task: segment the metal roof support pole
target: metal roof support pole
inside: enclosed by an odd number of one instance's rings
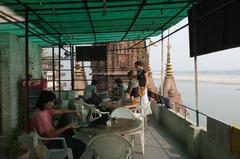
[[[70,1],[64,0],[66,1],[56,1],[58,2],[47,1],[45,2],[44,0],[44,5],[51,5],[51,6],[47,7],[42,7],[34,8],[34,11],[39,11],[37,12],[46,11],[51,11],[54,9],[51,7],[53,5],[57,4],[58,5],[62,5],[62,6],[66,4],[68,5],[71,4],[78,4],[82,2],[78,1]],[[145,6],[152,6],[161,5],[178,4],[184,4],[189,2],[189,0],[185,0],[173,1],[169,0],[165,2],[158,2],[146,3]],[[107,5],[107,8],[122,8],[137,7],[143,5],[140,3],[132,4],[125,4],[111,5]],[[86,9],[86,7],[84,6],[80,7],[76,7],[72,8],[60,7],[57,8],[58,11],[73,10],[71,11],[77,10],[77,11],[81,10]],[[98,6],[93,6],[87,7],[90,9],[99,9],[99,13],[102,13],[102,10],[100,10],[101,9],[103,8],[103,5],[96,5]],[[39,6],[39,2],[35,1],[35,2],[24,3],[24,5],[32,5]],[[18,1],[17,3],[11,2],[5,2],[4,4],[9,6],[12,5],[17,5],[19,4],[19,0],[16,1]],[[18,12],[22,12],[23,11],[22,7],[21,9],[17,9],[14,11]],[[21,4],[23,5],[22,1]],[[84,0],[86,1],[88,0]],[[195,1],[197,0],[194,0]]]
[[[36,17],[37,17],[41,20],[42,20],[54,30],[58,33],[60,32],[56,31],[56,29],[50,25],[46,22],[45,22],[43,18],[37,14],[36,14],[35,10],[33,10],[24,3],[19,0],[16,0],[18,4],[20,4],[24,7],[26,8],[24,9],[28,9],[27,10],[32,12],[32,13],[36,15]],[[41,25],[40,28],[41,28],[47,33],[49,32]],[[40,27],[38,26],[37,26],[38,28]]]
[[[195,81],[195,99],[196,113],[196,126],[199,126],[199,109],[198,94],[198,73],[197,60],[197,56],[194,56],[194,67]]]
[[[138,17],[142,10],[142,9],[146,3],[147,1],[148,0],[143,0],[141,5],[138,10],[132,22],[127,31],[122,38],[121,41],[123,41],[127,35],[134,25]]]
[[[26,88],[25,87],[26,95],[26,103],[27,119],[27,131],[30,132],[30,126],[29,128],[30,118],[30,114],[29,110],[30,112],[29,105],[29,79],[30,81],[29,72],[29,35],[28,37],[29,33],[29,29],[28,16],[28,11],[26,8],[25,13],[25,72]]]
[[[108,90],[108,59],[107,57],[105,62],[106,68],[105,66],[106,70],[106,77],[105,75],[106,79],[106,90]]]
[[[160,95],[163,96],[163,58],[164,50],[164,46],[163,41],[164,43],[163,37],[163,33],[162,31],[161,38],[162,39],[161,46],[161,86]]]
[[[58,49],[59,56],[58,61],[59,63],[58,66],[59,64],[58,69],[58,88],[59,96],[59,100],[61,100],[61,37],[59,33],[59,37],[58,42],[59,40]]]
[[[96,35],[93,23],[89,10],[88,3],[87,5],[87,0],[83,0],[84,5],[86,9],[88,17],[92,30],[94,37],[95,43],[97,43]]]
[[[160,30],[164,30],[164,27],[177,17],[179,15],[190,5],[192,4],[190,3],[189,3],[183,8],[175,15],[165,23],[157,29],[145,37],[141,40],[134,44],[130,47],[128,48],[130,49],[137,45],[146,39],[146,38],[151,36],[155,33]]]
[[[60,34],[54,27],[44,20],[41,16],[36,13],[36,9],[34,9],[34,10],[27,6],[28,5],[24,3],[19,0],[16,0],[18,4],[20,4],[24,7],[26,8],[24,9],[28,9],[30,11],[37,17],[44,22],[51,28],[55,31],[56,31],[56,33]],[[41,25],[40,24],[40,28],[44,29],[42,30],[49,34],[49,32]],[[36,23],[35,24],[36,26]],[[38,26],[39,28],[39,25]]]
[[[53,91],[57,90],[55,88],[55,52],[54,54],[55,49],[53,45],[52,48],[52,68],[53,80],[52,78],[53,84]]]
[[[4,12],[0,11],[1,14],[0,15],[1,18],[5,20],[9,23],[12,23],[11,20],[7,19],[10,18],[16,21],[16,23],[13,23],[13,24],[21,29],[25,29],[24,26],[23,26],[17,23],[20,22],[15,18]],[[46,43],[52,43],[47,39],[46,41],[46,38],[41,37],[40,33],[36,30],[32,28],[29,26],[28,27],[28,31],[33,35],[28,35],[28,37],[35,36],[36,36],[43,40],[44,41],[48,42]],[[35,34],[37,33],[40,35]],[[3,15],[3,16],[1,15],[2,13]],[[7,17],[9,18],[6,18]],[[24,36],[25,38],[25,35]]]
[[[73,45],[70,45],[70,49],[71,61],[70,60],[71,64],[71,84],[72,90],[74,90],[74,86],[75,88],[74,83],[74,56]]]
[[[162,35],[161,39],[158,40],[152,43],[147,46],[148,47],[155,44],[160,41],[164,40],[164,39],[169,37],[179,31],[183,29],[189,25],[189,23],[186,24],[181,27],[170,33],[164,37]]]
[[[198,93],[198,72],[197,61],[197,57],[196,48],[194,47],[194,73],[195,89],[195,101],[196,117],[196,126],[199,126],[199,108]],[[195,38],[196,33],[196,29],[194,30],[193,31],[193,35]],[[197,46],[196,41],[195,39],[194,41],[194,46],[196,46]],[[195,19],[192,25],[195,25],[196,23],[196,19]],[[194,14],[193,17],[197,17],[195,15],[195,11],[193,14]]]

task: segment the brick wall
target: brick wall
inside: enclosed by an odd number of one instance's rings
[[[25,77],[25,53],[24,48],[25,46],[23,38],[21,39],[12,34],[6,33],[2,33],[4,34],[0,34],[0,72],[1,76],[0,81],[0,109],[1,117],[0,121],[1,131],[2,134],[9,134],[12,128],[16,127],[18,120],[19,115],[18,111],[21,105],[20,99],[21,95],[21,82]],[[29,45],[29,56],[31,60],[30,68],[34,68],[30,70],[34,78],[40,78],[42,73],[41,64],[41,48],[34,44],[30,42]]]

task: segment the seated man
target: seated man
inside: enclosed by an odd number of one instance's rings
[[[117,97],[121,97],[120,98],[124,96],[124,95],[127,91],[127,87],[126,86],[123,82],[121,78],[117,78],[116,80],[115,78],[116,87],[115,85],[112,91],[113,96]]]
[[[97,96],[97,90],[96,88],[97,82],[96,80],[92,80],[91,84],[85,87],[84,92],[84,93],[83,97],[85,102],[89,104],[93,104],[97,107],[99,106],[99,102]]]
[[[33,115],[33,126],[37,131],[40,136],[47,137],[64,137],[66,142],[67,146],[71,148],[73,153],[73,158],[75,159],[79,159],[82,154],[85,150],[85,144],[79,140],[72,138],[73,132],[71,130],[74,126],[71,119],[73,115],[78,115],[76,116],[80,117],[80,113],[75,110],[57,110],[53,108],[56,97],[54,93],[50,91],[42,91],[39,96],[36,104],[36,108],[37,108]],[[45,145],[50,149],[55,149],[62,148],[62,144],[60,141],[52,140],[53,141],[44,142]],[[53,121],[53,116],[57,114],[63,114],[62,117],[58,123],[58,124],[55,128]]]

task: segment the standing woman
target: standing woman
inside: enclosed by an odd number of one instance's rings
[[[144,68],[144,63],[142,61],[138,61],[136,62],[135,63],[135,67],[137,70],[137,78],[139,82],[139,86],[141,87],[142,93],[143,94],[140,98],[140,104],[143,105],[148,103],[149,101],[147,93],[148,77],[148,73]],[[146,115],[152,114],[152,112],[150,106],[147,112],[146,110]]]

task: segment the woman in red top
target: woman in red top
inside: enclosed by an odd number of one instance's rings
[[[42,91],[39,96],[36,106],[37,108],[33,116],[33,123],[34,127],[38,132],[40,136],[47,137],[56,137],[60,136],[65,138],[68,148],[69,146],[72,150],[74,159],[79,159],[82,153],[84,152],[85,148],[85,144],[79,140],[72,138],[73,133],[74,132],[70,130],[75,126],[72,123],[72,116],[76,115],[80,118],[80,113],[75,110],[57,110],[53,108],[56,97],[54,93],[50,91]],[[50,141],[44,144],[50,149],[58,148],[62,148],[62,143],[59,141]],[[53,122],[53,116],[57,114],[63,114],[55,129]]]

